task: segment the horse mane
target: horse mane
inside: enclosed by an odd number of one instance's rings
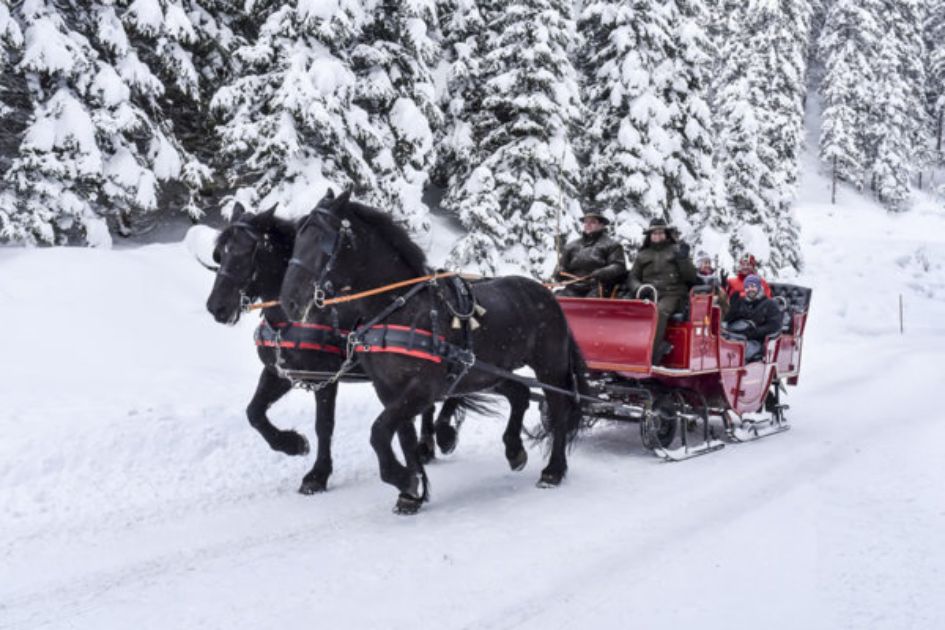
[[[428,270],[425,253],[411,238],[407,230],[395,222],[392,216],[378,209],[356,202],[348,200],[343,209],[378,232],[381,238],[389,244],[394,249],[417,276],[425,275]]]
[[[296,221],[284,219],[268,213],[243,215],[238,221],[250,225],[257,230],[261,235],[268,234],[275,249],[293,251],[296,231]],[[223,247],[233,234],[233,223],[222,230],[217,237],[216,246]]]

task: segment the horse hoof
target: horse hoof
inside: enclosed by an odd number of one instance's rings
[[[302,435],[293,431],[286,431],[281,434],[279,438],[278,443],[274,445],[274,449],[291,456],[306,456],[310,451],[309,441]]]
[[[508,459],[511,470],[517,472],[523,470],[527,463],[528,459],[527,450],[521,449],[517,455]]]
[[[400,515],[414,515],[419,511],[423,503],[423,499],[405,493],[401,493],[393,509],[393,513]]]
[[[457,445],[457,432],[455,428],[448,425],[447,425],[436,428],[436,438],[437,444],[442,454],[447,455],[453,452]]]
[[[563,474],[543,472],[539,480],[536,484],[536,487],[545,489],[546,488],[554,488],[559,486],[563,479]]]
[[[303,481],[298,490],[299,493],[305,495],[311,495],[327,491],[327,482],[322,480],[303,480]]]

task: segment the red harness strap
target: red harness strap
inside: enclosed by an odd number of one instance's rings
[[[443,362],[443,357],[435,352],[432,332],[426,330],[411,328],[407,326],[388,324],[373,325],[363,336],[364,342],[354,347],[354,351],[360,353],[393,353],[417,358],[439,364]],[[437,337],[440,342],[444,342],[446,338],[441,335]]]
[[[275,324],[270,324],[264,319],[258,327],[254,336],[256,345],[260,347],[278,347],[285,349],[307,350],[324,352],[341,356],[344,352],[344,339],[349,332],[321,324],[300,322],[279,322]]]

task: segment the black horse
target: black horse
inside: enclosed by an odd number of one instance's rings
[[[508,371],[529,365],[542,383],[572,392],[586,393],[583,359],[571,336],[564,314],[551,293],[540,284],[521,276],[482,280],[471,285],[474,311],[481,316],[477,330],[468,318],[471,312],[456,313],[462,289],[449,280],[432,281],[350,302],[366,323],[357,331],[372,337],[358,348],[361,362],[385,408],[372,426],[371,443],[377,455],[382,480],[397,487],[400,493],[395,511],[414,513],[427,497],[423,466],[400,465],[390,445],[395,432],[415,415],[449,392],[462,393],[490,390],[506,395],[512,403],[513,412],[503,438],[508,459],[514,470],[523,467],[527,456],[520,437],[522,417],[530,395],[527,386],[486,372],[486,363]],[[279,297],[289,316],[298,318],[334,294],[371,289],[430,274],[423,252],[386,213],[349,200],[347,192],[325,207],[316,208],[299,226],[294,253]],[[549,427],[552,440],[550,460],[540,475],[540,487],[558,486],[567,471],[566,447],[580,427],[581,411],[575,396],[548,391]],[[433,349],[440,335],[454,350],[473,346],[478,365],[466,371],[461,361],[470,365],[470,352],[452,352],[462,361],[438,359]],[[456,314],[464,315],[469,327],[457,329]],[[404,346],[428,348],[405,357]],[[389,334],[399,341],[388,342]]]
[[[263,437],[272,449],[291,455],[306,455],[310,446],[304,436],[295,431],[275,428],[266,415],[267,409],[291,389],[291,382],[280,370],[294,370],[323,375],[326,381],[341,368],[346,341],[340,327],[351,315],[343,312],[318,312],[318,318],[300,325],[291,322],[277,304],[263,310],[263,318],[256,335],[257,350],[263,366],[256,391],[246,410],[249,422]],[[217,238],[214,254],[216,278],[206,307],[219,323],[236,324],[246,303],[276,300],[294,245],[297,224],[273,216],[275,209],[259,214],[243,213],[242,207],[238,205],[231,223]],[[332,471],[331,444],[334,423],[337,383],[330,383],[316,391],[316,434],[318,442],[317,457],[312,469],[303,478],[299,492],[309,494],[324,491]],[[483,412],[481,401],[450,399],[444,405],[434,425],[432,406],[423,412],[423,435],[417,455],[425,462],[434,455],[434,431],[440,451],[447,454],[455,448],[457,433],[449,421],[455,412],[470,409]],[[417,441],[412,424],[404,429],[401,441],[414,446]],[[363,370],[355,369],[345,380],[365,380]],[[292,339],[294,334],[307,336],[307,347]],[[320,335],[319,343],[311,344],[313,334]]]

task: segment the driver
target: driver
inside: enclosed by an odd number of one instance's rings
[[[607,225],[611,222],[599,210],[588,210],[582,218],[582,235],[565,246],[555,272],[555,279],[569,284],[557,295],[567,297],[607,297],[612,286],[619,282],[626,272],[625,256],[622,246],[607,234]],[[570,282],[579,278],[583,280]]]

